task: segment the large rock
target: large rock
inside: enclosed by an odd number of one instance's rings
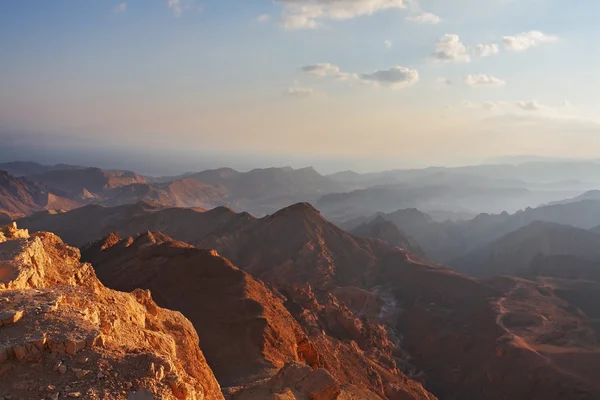
[[[0,245],[0,315],[4,318],[0,331],[0,396],[9,394],[13,398],[59,398],[120,399],[134,392],[145,391],[160,399],[223,399],[220,388],[198,345],[198,337],[191,323],[179,313],[158,308],[147,291],[139,290],[129,293],[123,293],[105,288],[98,280],[89,264],[79,263],[79,251],[66,245],[55,235],[44,233],[27,238],[23,231],[15,235],[15,226],[2,231],[13,231],[12,237]]]
[[[318,369],[314,371],[306,365],[294,363],[290,363],[280,370],[275,376],[265,383],[247,389],[243,389],[231,396],[232,400],[256,400],[271,399],[308,400],[333,400],[338,399],[342,391],[341,387],[335,378],[326,369]]]

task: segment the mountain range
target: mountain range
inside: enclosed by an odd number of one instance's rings
[[[600,222],[600,201],[592,200],[581,201],[530,208],[511,214],[505,212],[500,214],[481,214],[470,220],[449,221],[441,222],[435,221],[425,213],[415,209],[400,210],[390,213],[378,213],[371,216],[353,219],[341,224],[344,229],[351,230],[363,223],[380,217],[395,224],[397,228],[414,239],[432,260],[445,264],[453,263],[456,259],[485,246],[536,221],[540,221],[563,225],[567,225],[585,230],[594,229]]]
[[[403,171],[405,181],[360,188],[365,177],[349,172],[324,177],[312,169],[274,168],[241,172],[226,168],[172,177],[145,177],[133,172],[71,166],[46,167],[28,163],[10,163],[0,181],[1,221],[18,221],[0,229],[0,376],[0,396],[12,389],[17,396],[118,398],[115,391],[130,398],[226,399],[249,400],[276,399],[494,399],[595,399],[600,397],[600,236],[594,229],[600,225],[600,202],[588,195],[520,211],[438,220],[440,215],[458,216],[452,209],[457,199],[473,200],[476,193],[502,199],[519,184],[511,176],[483,177],[444,170]],[[441,206],[434,217],[415,207],[386,212],[386,192],[403,204]],[[39,317],[49,342],[29,339]],[[103,346],[88,345],[79,339],[91,335],[101,331]],[[29,362],[45,366],[28,374]],[[305,200],[327,205],[324,213]],[[351,218],[330,223],[330,214]],[[50,382],[46,388],[33,383],[31,379]],[[360,209],[361,197],[372,204]]]
[[[490,277],[502,275],[511,275],[526,276],[530,274],[531,265],[535,260],[538,264],[541,262],[540,257],[565,256],[587,260],[600,260],[600,234],[566,225],[537,221],[508,234],[484,247],[480,248],[457,259],[450,264],[459,271],[478,277]],[[582,262],[572,262],[573,268]],[[538,267],[539,271],[546,268]]]
[[[205,350],[207,359],[217,377],[228,385],[244,384],[272,373],[285,362],[308,360],[325,369],[344,387],[352,382],[376,395],[391,398],[390,390],[411,377],[421,383],[411,383],[401,390],[413,393],[413,398],[426,398],[420,384],[440,398],[455,399],[472,398],[483,388],[493,398],[530,396],[534,398],[563,398],[579,393],[594,398],[597,389],[583,372],[571,364],[573,359],[591,366],[585,357],[595,359],[597,334],[590,320],[549,289],[542,289],[537,282],[506,278],[483,283],[436,265],[378,239],[359,239],[331,224],[309,204],[300,203],[259,219],[223,208],[208,211],[166,208],[141,204],[117,207],[88,206],[65,213],[43,213],[21,220],[20,224],[33,230],[54,229],[70,243],[82,246],[92,237],[108,237],[84,247],[84,257],[95,265],[99,276],[107,286],[123,290],[141,287],[155,292],[158,305],[183,311],[196,325],[214,310],[202,311],[200,294],[223,287],[239,287],[220,275],[206,275],[211,287],[198,291],[194,268],[214,268],[192,266],[216,263],[226,270],[235,271],[231,264],[239,266],[241,272],[229,272],[250,285],[253,278],[265,282],[261,295],[248,302],[248,313],[258,298],[271,302],[278,298],[296,323],[278,323],[278,318],[292,319],[278,306],[264,304],[257,309],[264,323],[260,324],[257,346],[264,349],[271,348],[263,341],[278,336],[279,351],[270,355],[263,350],[262,361],[251,350],[232,371],[218,361],[225,353],[211,345]],[[232,303],[211,318],[228,318],[230,332],[220,334],[204,322],[196,329],[210,344],[234,331],[239,306]],[[305,354],[295,360],[284,343],[293,344],[291,332],[282,327],[300,327],[309,344]],[[536,316],[541,312],[555,317],[558,324],[548,326]],[[531,381],[527,372],[516,376],[510,372],[514,365],[539,377]],[[194,249],[176,239],[198,247],[216,249],[214,253]],[[225,392],[244,393],[245,389],[229,388]],[[248,324],[258,314],[244,314]],[[249,295],[258,289],[245,289],[240,292]],[[569,357],[554,357],[558,349]],[[283,329],[276,334],[266,334],[271,329]],[[357,343],[358,349],[346,347],[353,341]],[[557,335],[570,337],[568,341],[556,339]],[[190,289],[185,289],[182,280],[189,281]],[[145,231],[163,232],[138,236]],[[237,302],[245,297],[232,293]],[[574,350],[573,346],[586,349],[584,353]],[[372,370],[367,377],[358,372]],[[221,255],[232,262],[219,261]],[[547,383],[540,388],[538,378]],[[230,304],[223,298],[217,304]],[[188,304],[197,304],[187,312]]]
[[[30,162],[18,162],[0,163],[0,168],[17,177],[23,177],[46,186],[53,194],[86,204],[93,203],[111,205],[129,204],[139,201],[156,201],[169,206],[213,208],[222,205],[259,216],[269,214],[295,202],[312,202],[331,220],[339,222],[379,212],[389,213],[402,208],[417,208],[428,213],[442,223],[445,219],[469,218],[480,213],[515,212],[520,209],[575,198],[587,190],[596,189],[599,183],[596,173],[599,164],[595,162],[555,162],[525,163],[518,165],[487,165],[468,167],[446,168],[439,167],[414,170],[398,170],[364,174],[349,171],[328,175],[320,174],[312,168],[293,169],[289,167],[257,169],[241,172],[228,168],[191,172],[177,176],[155,177],[143,176],[132,171],[110,170],[62,164],[48,166]]]

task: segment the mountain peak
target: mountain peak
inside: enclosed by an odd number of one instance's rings
[[[273,214],[273,216],[279,216],[302,213],[315,214],[321,215],[319,210],[318,210],[308,202],[300,202],[287,207],[280,210]]]

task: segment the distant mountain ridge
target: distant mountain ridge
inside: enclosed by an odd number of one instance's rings
[[[513,214],[506,213],[496,214],[481,214],[471,220],[438,222],[434,221],[426,214],[416,209],[400,210],[393,213],[379,213],[367,218],[354,219],[340,225],[346,229],[353,229],[361,223],[372,220],[377,216],[394,223],[399,230],[414,238],[432,260],[447,264],[468,253],[499,239],[503,236],[515,231],[537,221],[566,225],[586,230],[593,229],[600,230],[596,227],[600,224],[600,201],[592,200],[584,200],[578,202],[550,205],[526,209]]]
[[[20,216],[25,215],[44,210],[69,210],[80,205],[76,202],[68,199],[51,192],[46,186],[22,177],[15,177],[4,171],[0,171],[0,213],[2,213],[4,219],[15,219]]]
[[[370,181],[376,184],[392,184],[402,182],[411,179],[423,178],[433,174],[445,173],[501,180],[512,180],[524,182],[556,182],[574,179],[581,179],[599,182],[600,178],[600,160],[556,160],[539,159],[535,160],[525,160],[515,163],[486,164],[480,165],[452,167],[429,167],[417,169],[398,169],[378,172],[359,174],[352,171],[329,175],[330,177],[348,182],[359,182]]]
[[[551,203],[549,205],[565,204],[578,202],[586,200],[593,200],[600,201],[600,190],[591,190],[582,194],[571,199],[568,199]]]
[[[36,162],[24,161],[14,161],[10,162],[0,163],[0,170],[6,171],[10,174],[17,177],[26,177],[39,174],[50,171],[72,169],[83,169],[84,167],[66,164],[47,165],[43,165]]]
[[[370,222],[366,222],[349,232],[355,235],[364,238],[372,238],[381,240],[390,245],[405,249],[411,253],[422,257],[426,257],[425,253],[416,241],[399,230],[393,222],[385,220],[382,216],[378,216]]]
[[[344,186],[320,174],[311,167],[295,169],[289,167],[257,169],[246,172],[239,172],[230,168],[224,168],[184,174],[180,176],[156,178],[146,178],[132,171],[118,170],[104,170],[99,168],[64,165],[47,166],[31,162],[9,162],[0,165],[9,168],[12,172],[44,186],[54,193],[58,193],[74,202],[70,208],[92,203],[113,206],[136,203],[140,201],[152,202],[172,207],[189,207],[212,208],[217,206],[226,205],[237,209],[248,210],[258,215],[265,215],[295,202],[316,200],[321,195],[344,189]]]
[[[502,275],[508,275],[527,276],[531,273],[532,263],[536,258],[547,256],[571,256],[585,259],[600,260],[600,235],[570,226],[546,222],[536,221],[526,226],[508,234],[484,247],[476,250],[453,261],[451,265],[459,271],[476,277],[485,278]]]

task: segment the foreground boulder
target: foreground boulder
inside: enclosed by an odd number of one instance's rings
[[[132,293],[123,293],[105,288],[97,279],[91,265],[79,262],[79,251],[66,245],[55,235],[48,233],[30,234],[11,225],[1,229],[0,247],[0,396],[16,399],[51,399],[74,398],[99,399],[223,399],[221,390],[198,345],[198,337],[191,323],[180,314],[157,307],[148,291],[137,290]]]

